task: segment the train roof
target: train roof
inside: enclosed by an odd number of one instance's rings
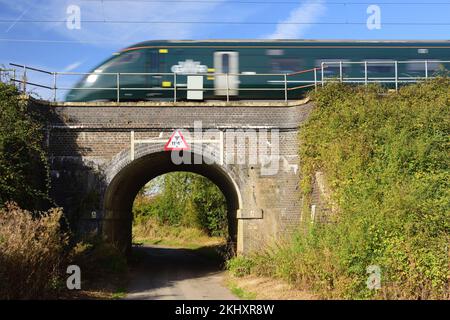
[[[328,45],[357,46],[365,45],[369,46],[386,45],[386,46],[395,45],[401,46],[404,45],[416,45],[420,46],[427,45],[429,46],[438,45],[450,46],[450,40],[318,40],[296,39],[263,40],[259,39],[247,39],[243,40],[237,39],[211,39],[209,40],[150,40],[137,43],[125,48],[124,50],[135,48],[150,47],[160,47],[164,46],[168,47],[181,46],[212,46],[210,45],[235,46],[239,47],[244,46],[287,46],[303,45],[306,46],[324,46]]]
[[[326,40],[320,39],[202,39],[196,40],[183,39],[179,40],[148,40],[139,43],[152,43],[156,42],[171,43],[186,43],[209,42],[226,42],[239,43],[244,42],[259,43],[276,42],[274,43],[283,42],[292,42],[296,43],[299,42],[303,43],[312,42],[316,43],[319,42],[324,42],[328,43],[330,42],[337,43],[344,42],[348,43],[369,42],[373,42],[377,43],[379,42],[386,43],[393,42],[395,43],[400,42],[404,43],[417,42],[422,42],[426,43],[431,42],[445,42],[450,43],[450,39],[448,40],[384,40],[367,40],[362,39],[358,40],[346,39],[324,39]]]

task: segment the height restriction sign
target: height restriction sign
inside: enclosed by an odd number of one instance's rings
[[[189,150],[190,148],[180,130],[175,130],[172,134],[167,143],[165,144],[164,149],[165,151],[180,150]]]

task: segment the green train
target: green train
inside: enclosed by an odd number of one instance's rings
[[[302,40],[187,40],[183,41],[146,41],[127,47],[103,62],[77,83],[66,95],[66,101],[116,101],[119,97],[120,101],[176,100],[184,100],[188,98],[188,88],[197,88],[194,92],[203,92],[198,99],[285,99],[288,91],[287,99],[295,99],[302,96],[304,87],[313,85],[314,78],[319,81],[323,78],[343,77],[349,81],[360,82],[367,77],[368,82],[384,82],[391,86],[393,77],[398,77],[400,85],[415,78],[433,74],[442,69],[449,69],[450,63],[442,63],[450,60],[450,41],[324,41]],[[300,73],[299,71],[321,67],[323,61],[326,65],[326,69]],[[395,69],[394,61],[402,61]],[[367,65],[352,62],[368,61]],[[194,74],[203,75],[200,77],[187,77]]]

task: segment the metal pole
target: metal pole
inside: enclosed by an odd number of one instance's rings
[[[398,90],[398,63],[399,62],[395,61],[395,86],[397,92]]]
[[[116,74],[117,82],[117,102],[120,102],[120,73],[118,73]]]
[[[55,72],[53,72],[53,101],[56,102],[57,89],[56,87],[57,77],[57,73]]]
[[[317,68],[314,68],[314,83],[315,91],[317,91]]]
[[[425,78],[428,79],[428,60],[425,60]]]
[[[287,82],[287,74],[284,74],[284,86],[285,98],[285,102],[289,101],[288,100]]]
[[[321,65],[321,82],[323,88],[324,85],[324,62],[322,62]]]
[[[342,61],[339,61],[340,75],[340,82],[343,82],[343,72]]]
[[[174,102],[177,102],[177,80],[176,73],[174,73]]]
[[[365,76],[365,84],[367,87],[368,83],[368,65],[367,61],[364,62]]]
[[[26,95],[26,81],[27,69],[25,65],[23,68],[24,69],[22,81],[23,89],[23,91]]]
[[[227,91],[227,102],[229,102],[229,75],[230,74],[226,73],[226,77]]]

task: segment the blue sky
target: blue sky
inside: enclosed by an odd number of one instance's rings
[[[381,1],[355,0],[351,1],[341,0],[282,0],[278,1],[270,0],[168,0],[164,1],[146,0],[119,1],[115,0],[44,0],[40,1],[28,0],[0,0],[0,64],[6,65],[10,62],[22,63],[56,71],[86,72],[118,50],[136,42],[153,39],[226,39],[230,38],[245,39],[285,38],[314,39],[450,39],[450,0],[385,0]],[[365,24],[369,16],[366,11],[370,4],[377,4],[381,10],[381,29],[369,30]],[[80,29],[70,29],[66,27],[67,9],[71,4],[80,7],[81,21]],[[176,24],[161,24],[91,23],[92,21],[195,21],[196,23]],[[234,25],[198,23],[202,21],[264,22],[274,24],[240,24]],[[411,23],[447,23],[447,25],[391,25],[392,22]],[[318,24],[324,22],[358,22],[362,25],[340,25]],[[305,24],[284,24],[287,22],[300,22]],[[429,3],[441,2],[446,4],[437,5]]]

